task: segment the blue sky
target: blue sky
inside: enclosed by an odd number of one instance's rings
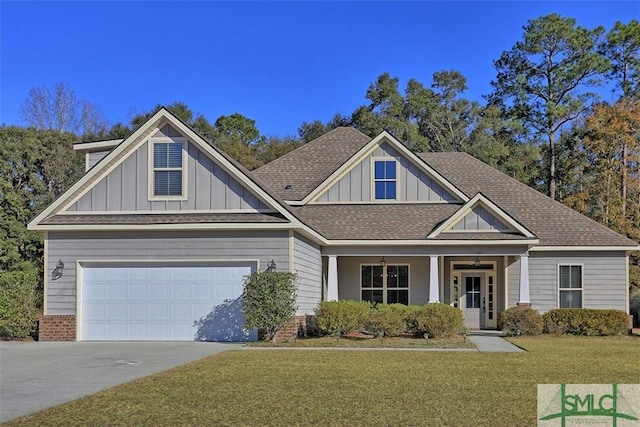
[[[213,122],[217,117],[237,112],[254,119],[262,135],[295,135],[302,121],[329,120],[335,113],[350,114],[356,107],[365,103],[365,90],[383,71],[399,77],[402,90],[409,78],[415,78],[428,85],[435,70],[459,69],[468,78],[468,98],[477,99],[491,91],[490,82],[495,76],[493,61],[520,40],[526,21],[553,12],[577,19],[579,25],[589,28],[601,25],[608,29],[617,21],[640,19],[640,1],[542,1],[306,2],[153,2],[149,1],[127,2],[17,2],[0,0],[0,125],[23,125],[18,108],[31,88],[65,81],[80,96],[99,106],[110,123],[128,122],[133,112],[146,112],[157,104],[184,101],[195,113],[202,113]]]

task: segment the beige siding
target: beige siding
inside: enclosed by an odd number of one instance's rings
[[[429,290],[429,257],[385,257],[387,265],[396,264],[409,264],[409,304],[423,305],[428,302]],[[376,257],[338,257],[338,283],[339,299],[361,300],[361,264],[376,264],[380,262],[380,256]]]
[[[583,265],[583,308],[602,309],[616,309],[627,311],[627,299],[628,285],[626,281],[626,255],[622,252],[531,252],[529,259],[530,299],[533,308],[543,313],[558,307],[558,265]],[[519,299],[519,286],[520,262],[519,258],[510,257],[509,274],[509,306],[515,306]]]
[[[293,267],[294,271],[298,276],[297,302],[298,306],[297,315],[312,314],[315,308],[321,300],[322,296],[322,261],[320,253],[320,248],[302,237],[295,235],[293,241]]]
[[[211,232],[207,231],[160,232],[49,232],[48,257],[45,267],[50,274],[59,258],[65,263],[63,276],[55,281],[48,279],[47,302],[48,314],[76,314],[76,261],[126,261],[139,260],[157,261],[161,260],[180,261],[205,260],[213,261],[234,260],[259,260],[261,269],[265,269],[268,261],[272,259],[276,262],[279,270],[289,270],[288,232],[284,231]]]
[[[397,191],[397,199],[401,201],[451,201],[456,199],[453,195],[449,194],[446,190],[411,161],[388,144],[384,144],[376,148],[372,154],[356,165],[343,177],[334,184],[318,198],[318,202],[368,202],[373,200],[372,189],[373,178],[372,171],[372,158],[383,159],[394,159],[399,162],[397,178],[398,182]]]

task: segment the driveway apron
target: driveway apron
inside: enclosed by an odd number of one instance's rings
[[[98,392],[107,388],[191,362],[226,350],[240,348],[240,344],[198,342],[0,342],[0,423],[5,421]]]

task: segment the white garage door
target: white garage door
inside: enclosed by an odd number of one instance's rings
[[[221,341],[240,341],[255,340],[257,333],[244,329],[244,318],[241,311],[242,278],[253,271],[252,265],[235,263],[227,265],[122,266],[88,266],[82,268],[81,309],[81,340],[94,340]]]

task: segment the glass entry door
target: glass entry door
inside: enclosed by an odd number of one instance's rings
[[[486,313],[486,298],[484,295],[484,275],[468,273],[462,275],[461,299],[460,304],[463,314],[465,327],[478,329],[486,327],[485,315]]]

